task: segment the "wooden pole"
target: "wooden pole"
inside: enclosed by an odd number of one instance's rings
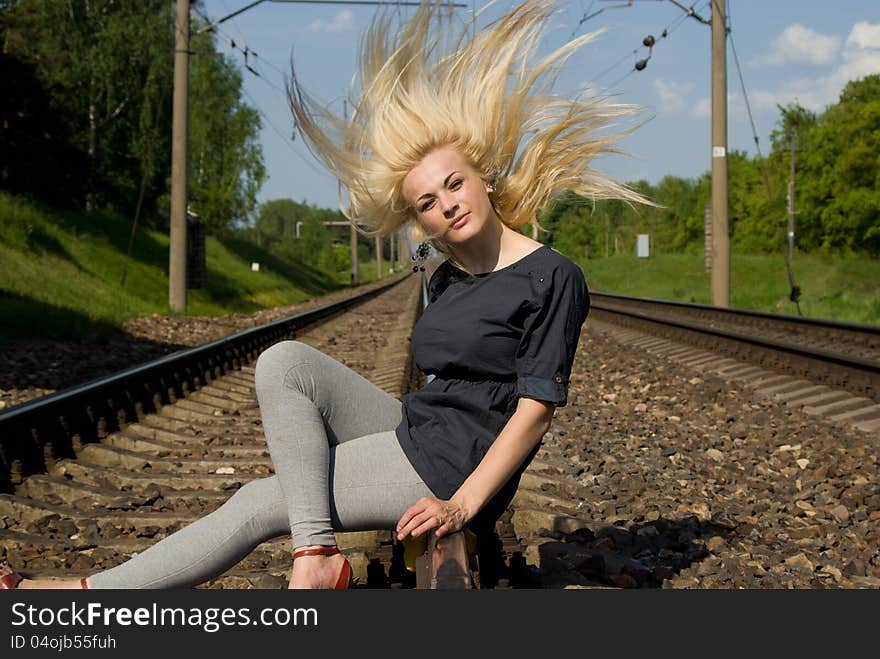
[[[713,0],[711,25],[712,43],[712,238],[712,271],[711,276],[713,305],[721,307],[729,307],[730,285],[730,255],[728,213],[727,110],[726,41],[725,8],[725,0]]]
[[[188,74],[189,58],[190,0],[177,0],[176,8],[174,70],[172,143],[171,202],[169,265],[169,307],[172,312],[185,312],[187,304],[186,260],[187,252],[187,227],[186,222],[187,196],[188,122]]]

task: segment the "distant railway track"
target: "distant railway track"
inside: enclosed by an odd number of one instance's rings
[[[639,330],[651,335],[678,341],[812,381],[843,389],[880,403],[880,327],[792,317],[701,305],[595,293],[591,293],[592,309],[596,319]]]

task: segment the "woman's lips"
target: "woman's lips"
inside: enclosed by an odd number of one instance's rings
[[[470,213],[467,213],[454,222],[451,226],[452,229],[457,229],[464,225],[469,217]]]

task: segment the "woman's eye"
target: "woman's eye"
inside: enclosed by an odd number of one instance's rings
[[[428,210],[433,204],[433,202],[428,202],[421,207],[421,212],[424,212]]]
[[[463,180],[459,179],[455,181],[454,181],[450,187],[450,189],[456,189],[460,187],[463,182]]]

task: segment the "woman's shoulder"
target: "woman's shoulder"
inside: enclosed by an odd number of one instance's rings
[[[454,278],[454,270],[448,260],[444,260],[437,266],[429,279],[428,288],[429,301],[434,302],[439,295],[445,290]]]
[[[541,250],[546,263],[565,277],[583,278],[583,272],[580,266],[567,256],[550,246],[546,246],[546,249]]]

